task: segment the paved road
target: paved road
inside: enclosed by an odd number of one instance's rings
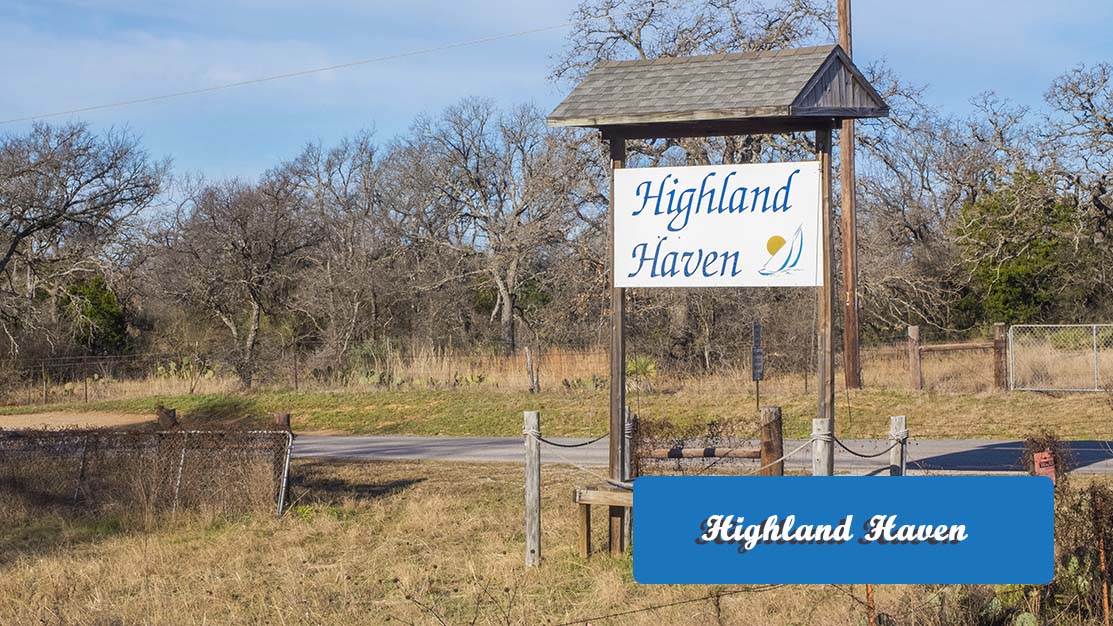
[[[369,460],[414,460],[505,462],[522,462],[522,439],[514,438],[302,435],[297,437],[293,453],[295,457],[355,458]],[[990,472],[1013,472],[1021,470],[1020,461],[1023,451],[1023,441],[963,440],[911,440],[909,447],[909,466],[911,470]],[[1113,442],[1097,441],[1070,441],[1070,450],[1078,473],[1113,474]],[[586,447],[565,449],[542,446],[542,460],[546,463],[574,463],[585,466],[606,466],[608,442],[604,439]],[[872,460],[853,456],[836,446],[835,459],[837,471],[864,474],[888,470],[888,454]],[[889,442],[876,440],[850,440],[843,443],[854,450],[868,454],[883,451]],[[786,460],[786,470],[810,470],[810,445]],[[785,440],[785,451],[795,450],[803,441]],[[580,443],[579,439],[553,439],[561,443]],[[757,446],[755,442],[740,445]]]

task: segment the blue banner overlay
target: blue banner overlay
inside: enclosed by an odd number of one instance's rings
[[[658,584],[1044,584],[1052,579],[1054,555],[1053,483],[1048,478],[1028,476],[838,477],[640,477],[634,483],[633,572],[638,583]]]

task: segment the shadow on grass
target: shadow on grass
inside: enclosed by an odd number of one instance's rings
[[[347,475],[363,465],[338,462],[302,462],[291,468],[290,483],[291,491],[298,504],[336,504],[346,500],[372,501],[403,492],[425,481],[425,478],[413,478],[383,481],[367,481],[355,476]]]
[[[256,400],[249,397],[234,395],[207,395],[200,398],[185,410],[179,412],[183,425],[193,428],[201,428],[219,426],[226,428],[246,428],[255,427],[266,421]]]
[[[134,531],[133,525],[116,516],[99,514],[75,514],[57,507],[43,507],[25,515],[10,513],[0,516],[0,572],[10,564],[21,558],[47,556],[53,553],[69,551],[80,545],[91,544]]]

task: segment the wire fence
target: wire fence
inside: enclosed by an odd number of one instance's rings
[[[1092,324],[1088,325],[1016,325],[1009,329],[1010,388],[1017,390],[1080,392],[1113,390],[1113,324]]]
[[[129,514],[198,509],[221,514],[265,510],[281,511],[285,499],[292,435],[281,431],[195,431],[129,432],[106,430],[79,430],[45,431],[0,431],[0,492],[10,508],[16,505],[28,510],[44,509]]]
[[[312,352],[293,348],[261,358],[254,371],[253,386],[264,389],[331,391],[335,390],[496,388],[503,391],[602,392],[609,388],[610,356],[603,348],[531,347],[512,354],[418,349],[356,354],[339,363]],[[113,355],[71,355],[0,359],[0,403],[12,405],[92,402],[142,396],[232,392],[242,387],[234,366],[219,354],[185,350]],[[1044,327],[1019,326],[1011,333],[1010,346],[1016,389],[1108,389],[1113,383],[1113,326]],[[628,392],[633,396],[684,390],[756,395],[757,385],[752,376],[749,350],[695,362],[645,353],[630,344],[626,361]],[[995,389],[995,363],[992,349],[936,350],[926,336],[920,360],[922,389],[950,393],[978,393]],[[759,385],[762,393],[804,395],[816,391],[813,345],[768,343],[764,347],[764,376]],[[907,341],[892,337],[890,342],[862,347],[862,378],[866,389],[909,390],[912,365]]]

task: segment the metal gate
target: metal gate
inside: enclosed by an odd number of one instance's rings
[[[1012,390],[1089,392],[1113,390],[1113,324],[1076,324],[1072,325],[1018,325],[1010,327],[1008,335],[1009,380]]]

